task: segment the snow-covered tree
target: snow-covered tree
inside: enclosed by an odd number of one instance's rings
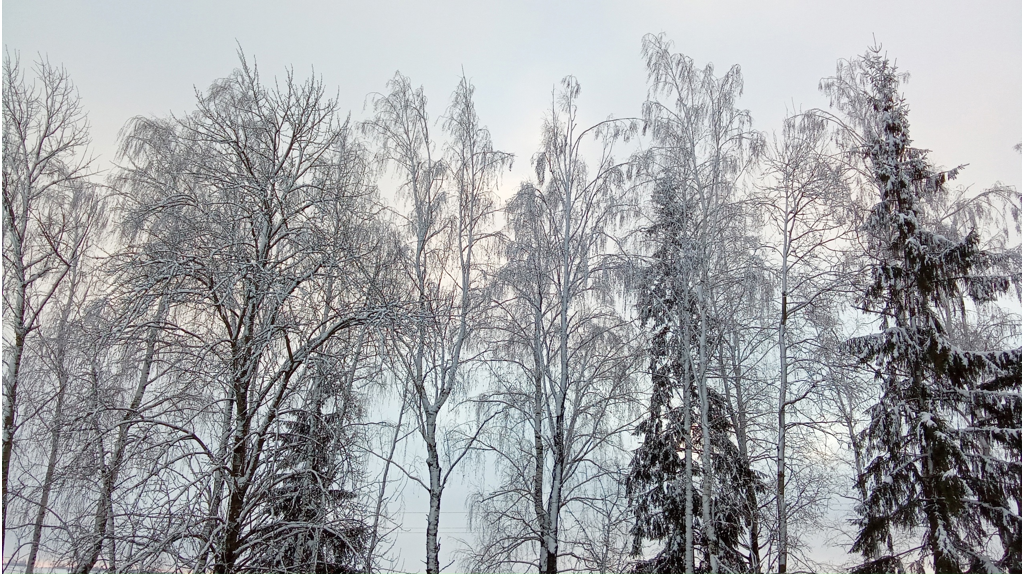
[[[480,494],[474,513],[487,529],[475,556],[477,566],[492,570],[529,564],[543,573],[557,573],[560,559],[580,560],[573,545],[590,543],[572,532],[566,513],[597,509],[592,501],[607,494],[593,491],[616,471],[608,453],[622,447],[616,438],[632,423],[625,418],[633,396],[629,326],[617,311],[612,287],[615,283],[614,245],[608,240],[624,208],[625,166],[612,155],[616,141],[631,134],[631,123],[610,119],[584,128],[578,118],[579,83],[571,76],[564,79],[544,125],[542,147],[534,158],[537,182],[524,182],[506,206],[508,231],[504,250],[507,260],[497,279],[502,293],[492,328],[503,369],[483,404],[496,414],[494,429],[487,437],[488,452],[497,458],[500,481],[496,489]],[[596,138],[594,161],[588,161],[590,138]]]
[[[481,272],[488,263],[483,250],[491,234],[488,225],[494,212],[492,195],[501,169],[511,163],[512,155],[493,149],[489,131],[481,125],[473,103],[473,85],[464,77],[453,95],[443,126],[451,139],[441,150],[432,136],[423,88],[415,89],[408,78],[398,73],[388,84],[389,94],[374,97],[375,118],[363,127],[379,144],[380,158],[395,170],[410,207],[406,220],[408,247],[403,263],[409,311],[395,337],[392,361],[401,379],[410,385],[408,400],[426,451],[426,478],[410,473],[410,477],[427,491],[429,498],[426,532],[426,571],[430,574],[440,572],[438,535],[442,496],[450,476],[473,445],[480,428],[463,431],[453,419],[453,404],[464,396],[467,367],[473,357],[475,338],[487,304]]]
[[[11,462],[19,423],[19,387],[24,377],[19,374],[28,341],[39,328],[61,285],[84,253],[87,240],[96,221],[96,189],[88,180],[92,168],[84,152],[89,143],[88,122],[77,91],[67,71],[44,60],[38,61],[27,79],[18,54],[5,51],[3,59],[3,154],[2,171],[3,239],[3,343],[2,476],[0,480],[3,537],[6,544]]]
[[[351,574],[361,569],[372,522],[358,500],[353,488],[358,482],[359,462],[352,447],[354,422],[360,418],[358,396],[353,391],[362,337],[356,336],[339,358],[324,354],[316,356],[307,370],[310,377],[302,406],[291,413],[284,413],[282,428],[269,446],[275,470],[275,485],[271,489],[269,509],[272,518],[260,527],[261,549],[251,568],[277,572],[297,572],[313,574]]]
[[[865,222],[872,277],[860,304],[863,311],[877,316],[882,332],[853,339],[848,346],[873,368],[882,396],[872,409],[866,444],[870,459],[858,480],[867,496],[856,524],[859,532],[852,548],[869,561],[857,571],[891,568],[903,556],[914,556],[941,573],[1019,571],[1021,562],[1021,350],[969,349],[956,345],[939,311],[946,303],[963,310],[968,299],[976,305],[988,304],[1020,282],[1020,276],[1001,273],[998,254],[979,248],[979,230],[971,229],[964,237],[929,230],[924,217],[923,200],[941,191],[961,168],[939,173],[928,162],[924,151],[910,147],[908,107],[899,91],[900,76],[891,62],[876,47],[852,62],[841,62],[836,76],[824,83],[838,108],[848,114],[860,132],[864,157],[880,198]],[[908,549],[894,548],[894,537],[908,531],[921,534],[921,544]],[[998,536],[1001,554],[994,552],[993,536]]]
[[[749,518],[747,491],[758,480],[730,437],[734,432],[728,400],[712,385],[717,345],[723,342],[726,321],[715,314],[717,294],[732,277],[730,259],[742,233],[733,233],[744,216],[736,201],[736,185],[759,146],[759,136],[751,130],[749,113],[735,107],[743,86],[738,66],[718,78],[710,65],[701,70],[686,56],[672,53],[667,39],[648,35],[644,40],[651,92],[644,108],[644,120],[653,140],[650,149],[639,158],[640,170],[652,179],[652,224],[646,229],[651,252],[640,282],[639,311],[650,332],[649,353],[653,392],[647,416],[636,430],[644,442],[634,454],[628,488],[636,514],[634,551],[639,553],[643,539],[666,541],[656,560],[644,566],[659,572],[696,570],[695,547],[701,551],[700,566],[716,573],[720,567],[737,568],[748,559],[739,556],[740,522]]]
[[[340,333],[379,319],[387,311],[374,282],[383,258],[372,221],[374,188],[369,184],[366,154],[318,80],[296,81],[292,74],[272,88],[262,82],[256,69],[242,57],[239,68],[197,96],[197,110],[177,119],[135,118],[124,131],[118,189],[124,203],[123,218],[133,241],[122,257],[140,275],[139,296],[169,293],[175,310],[159,327],[181,339],[181,359],[168,372],[179,375],[203,401],[190,420],[172,420],[190,409],[168,410],[160,425],[175,429],[192,450],[181,458],[188,490],[178,496],[197,506],[193,523],[176,524],[171,539],[151,544],[158,551],[176,546],[187,553],[187,567],[205,571],[209,560],[215,572],[233,572],[257,562],[277,483],[270,444],[301,397],[300,391],[311,380],[315,359]]]

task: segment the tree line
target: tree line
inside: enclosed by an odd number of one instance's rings
[[[497,149],[475,109],[473,84],[463,76],[440,116],[431,118],[423,90],[399,73],[369,99],[367,119],[346,117],[317,77],[266,80],[240,52],[239,67],[196,96],[195,109],[175,116],[131,118],[121,132],[115,165],[102,173],[90,158],[87,114],[67,71],[42,59],[29,68],[8,51],[3,63],[3,571],[144,572],[394,572],[400,488],[422,488],[428,502],[424,555],[416,558],[430,574],[441,572],[442,501],[453,479],[470,479],[475,489],[467,504],[472,534],[454,553],[461,572],[804,572],[833,567],[812,560],[823,531],[852,555],[842,566],[853,572],[1021,572],[1021,193],[1000,183],[979,192],[950,183],[965,166],[940,171],[911,142],[902,75],[878,47],[840,63],[820,85],[832,107],[788,116],[777,134],[758,131],[739,101],[744,85],[738,65],[721,74],[677,52],[663,35],[642,39],[649,91],[637,117],[579,123],[580,82],[570,75],[553,92],[536,153],[525,159]],[[513,161],[528,161],[534,174],[508,193],[501,179]]]

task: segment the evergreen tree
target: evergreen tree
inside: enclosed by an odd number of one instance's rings
[[[697,251],[687,238],[693,235],[687,213],[696,206],[687,205],[684,196],[664,182],[654,191],[655,221],[646,234],[655,247],[649,266],[644,270],[639,296],[639,317],[651,333],[648,351],[653,389],[646,417],[638,425],[634,433],[642,437],[642,445],[634,452],[626,488],[636,519],[632,529],[634,555],[640,555],[643,540],[664,540],[664,546],[655,558],[636,564],[637,572],[665,573],[710,571],[710,543],[703,534],[702,515],[693,511],[702,507],[704,433],[701,424],[700,401],[695,379],[700,314],[688,271],[696,267]],[[710,503],[718,544],[718,562],[729,571],[745,571],[748,561],[741,548],[748,519],[746,494],[750,484],[756,492],[764,492],[763,479],[740,454],[733,440],[735,436],[729,403],[716,389],[708,388],[709,448],[712,474],[716,477]],[[711,338],[719,340],[722,328],[709,319]]]
[[[675,267],[682,258],[681,232],[671,223],[681,224],[682,217],[670,218],[672,210],[680,217],[686,210],[676,208],[677,198],[667,189],[661,188],[654,194],[660,217],[648,232],[658,245],[652,264],[646,271],[639,300],[640,319],[650,330],[649,354],[652,392],[647,416],[637,425],[635,434],[642,437],[641,446],[635,451],[627,480],[627,494],[636,517],[631,533],[634,537],[633,554],[640,555],[643,540],[664,540],[664,546],[655,559],[636,565],[639,572],[688,572],[693,559],[694,509],[701,507],[693,481],[700,461],[693,456],[693,421],[700,417],[694,411],[696,394],[687,356],[692,341],[684,342],[680,315],[689,318],[694,313],[694,302]]]
[[[738,182],[762,146],[761,136],[752,130],[749,113],[735,107],[742,90],[741,70],[734,66],[719,78],[711,65],[699,69],[689,57],[671,51],[673,45],[663,36],[647,35],[643,42],[651,89],[644,110],[645,125],[653,145],[636,159],[637,170],[654,183],[650,209],[652,223],[645,231],[650,254],[642,269],[638,291],[639,317],[650,333],[649,352],[653,392],[647,417],[637,426],[636,434],[644,437],[631,462],[627,490],[636,517],[633,552],[639,554],[643,540],[663,540],[665,545],[655,560],[639,563],[637,569],[657,572],[732,571],[746,568],[740,545],[743,520],[749,520],[748,483],[758,479],[738,450],[728,401],[712,383],[725,375],[714,370],[728,323],[720,308],[733,272],[728,262],[736,259],[745,241],[740,226],[744,216],[738,201]]]
[[[882,332],[850,340],[850,348],[874,371],[881,388],[881,399],[870,411],[871,421],[866,432],[868,452],[874,457],[857,480],[867,495],[856,524],[859,531],[851,551],[860,553],[869,561],[857,570],[899,569],[898,558],[913,553],[919,556],[918,568],[929,560],[935,573],[1021,571],[1021,350],[972,352],[952,343],[938,309],[950,302],[959,309],[992,302],[1020,278],[999,273],[995,262],[1006,258],[979,248],[979,234],[973,229],[964,237],[949,237],[929,230],[922,215],[921,200],[938,192],[961,168],[937,173],[927,161],[925,151],[910,147],[908,108],[898,90],[900,78],[894,66],[875,47],[857,61],[840,64],[838,75],[823,84],[841,110],[848,112],[861,132],[864,157],[880,196],[865,222],[872,277],[860,303],[863,310],[878,316]],[[900,553],[893,549],[893,537],[900,532],[922,532],[921,545]],[[991,555],[993,535],[997,535],[1004,550],[1001,557]]]
[[[359,571],[371,530],[364,518],[366,510],[357,503],[357,494],[345,485],[353,482],[360,462],[351,455],[353,439],[351,428],[358,418],[359,412],[346,377],[323,367],[324,360],[316,360],[312,366],[312,385],[305,405],[281,422],[282,428],[276,437],[277,471],[267,510],[268,520],[253,534],[259,541],[261,551],[251,571],[297,572],[323,574],[353,574]]]

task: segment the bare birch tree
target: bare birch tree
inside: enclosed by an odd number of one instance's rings
[[[577,104],[580,88],[575,78],[567,76],[552,103],[551,114],[545,123],[542,147],[534,159],[537,183],[524,183],[506,208],[509,230],[505,252],[509,260],[498,279],[504,290],[494,328],[503,353],[498,359],[507,367],[484,402],[501,417],[488,441],[489,452],[497,459],[503,478],[497,489],[480,494],[474,511],[495,538],[477,550],[477,561],[483,564],[531,563],[547,574],[559,571],[559,557],[572,556],[575,548],[562,546],[576,537],[563,533],[562,515],[570,507],[580,512],[600,494],[594,490],[612,469],[601,463],[603,451],[616,449],[618,435],[631,426],[633,366],[629,327],[616,308],[613,290],[616,280],[610,237],[619,217],[626,209],[625,196],[626,167],[612,156],[615,140],[632,135],[633,123],[612,119],[587,127],[578,125]],[[593,137],[599,142],[594,165],[589,167],[586,141]],[[525,549],[537,550],[535,562],[522,555]]]
[[[426,569],[429,574],[440,572],[438,531],[442,496],[451,474],[475,441],[476,432],[460,439],[444,419],[451,410],[450,397],[462,391],[474,338],[485,309],[481,268],[487,263],[481,250],[488,237],[487,222],[493,217],[493,194],[499,169],[511,162],[511,156],[493,149],[488,131],[481,126],[472,101],[473,87],[464,76],[455,92],[442,126],[451,139],[443,151],[430,137],[430,123],[422,88],[414,90],[408,78],[397,74],[388,84],[390,93],[374,97],[375,118],[363,127],[380,142],[382,159],[393,166],[401,181],[401,192],[407,196],[412,211],[407,217],[411,247],[406,268],[412,293],[408,329],[396,337],[395,361],[402,376],[412,385],[410,393],[416,424],[426,450],[427,480],[408,475],[429,493],[426,535]]]
[[[856,223],[845,167],[835,150],[831,149],[828,123],[814,114],[804,114],[786,119],[781,140],[776,141],[767,157],[765,209],[773,227],[770,248],[778,262],[779,318],[776,324],[779,373],[779,386],[777,410],[776,479],[778,570],[782,574],[788,569],[787,498],[787,433],[792,425],[787,419],[787,412],[799,407],[799,402],[814,394],[823,381],[819,375],[821,362],[814,357],[823,357],[813,324],[815,314],[827,317],[838,312],[842,293],[852,285],[848,252]]]
[[[76,209],[89,189],[86,180],[90,174],[90,164],[84,153],[89,141],[87,120],[77,92],[67,72],[42,60],[35,65],[33,82],[27,83],[18,55],[5,52],[3,66],[3,239],[4,246],[3,383],[2,496],[4,541],[7,533],[9,471],[18,425],[20,368],[28,337],[38,328],[54,295],[82,253],[88,227]]]

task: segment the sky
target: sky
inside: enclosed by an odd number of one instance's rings
[[[829,105],[817,89],[820,79],[834,73],[837,59],[855,57],[876,41],[912,79],[905,87],[915,145],[932,150],[932,160],[941,167],[970,164],[959,181],[984,188],[998,181],[1021,188],[1021,155],[1012,148],[1021,140],[1021,3],[1017,0],[972,3],[885,1],[831,2],[809,1],[744,2],[734,1],[517,1],[345,2],[197,2],[70,2],[3,0],[3,45],[28,61],[41,55],[68,68],[89,113],[98,168],[110,168],[119,129],[133,116],[164,116],[193,109],[196,93],[237,66],[237,48],[256,61],[264,78],[281,77],[290,65],[300,78],[316,73],[354,119],[365,119],[367,94],[382,90],[397,70],[424,87],[435,118],[441,115],[463,71],[475,84],[479,116],[490,129],[496,146],[520,158],[505,184],[513,187],[529,173],[529,157],[536,151],[545,110],[550,107],[552,89],[564,75],[575,74],[582,87],[580,111],[583,122],[638,115],[646,90],[646,76],[640,53],[642,35],[663,32],[700,66],[711,61],[721,73],[737,63],[744,73],[745,93],[739,104],[751,110],[757,130],[779,130],[786,112]]]
[[[734,64],[742,67],[745,89],[739,105],[751,111],[755,128],[769,133],[780,129],[789,112],[829,106],[818,90],[819,80],[834,73],[838,59],[855,57],[876,41],[911,79],[905,87],[914,146],[932,150],[931,160],[942,168],[970,164],[957,181],[979,190],[1000,182],[1021,188],[1021,155],[1013,147],[1021,141],[1022,110],[1021,1],[1009,0],[975,2],[872,0],[849,2],[799,1],[676,1],[434,0],[427,2],[197,1],[151,2],[3,0],[2,39],[6,50],[20,53],[24,64],[40,56],[67,67],[89,115],[97,169],[111,169],[119,129],[132,117],[180,115],[194,108],[195,95],[237,66],[239,49],[256,62],[263,78],[282,77],[289,66],[300,79],[315,73],[355,121],[368,118],[367,95],[378,90],[399,70],[425,89],[434,118],[441,115],[463,72],[475,83],[478,115],[490,129],[495,148],[516,154],[516,165],[502,182],[510,189],[529,176],[529,157],[537,150],[542,122],[556,85],[564,75],[575,74],[581,85],[580,124],[638,115],[648,88],[640,51],[643,34],[662,32],[699,65],[711,62],[721,74]],[[423,555],[422,525],[414,524],[427,502],[410,494],[404,507],[411,531],[398,541],[408,569],[416,569]],[[442,530],[466,537],[463,499],[467,487],[455,485],[445,502]],[[450,538],[442,542],[442,564],[457,545]]]

